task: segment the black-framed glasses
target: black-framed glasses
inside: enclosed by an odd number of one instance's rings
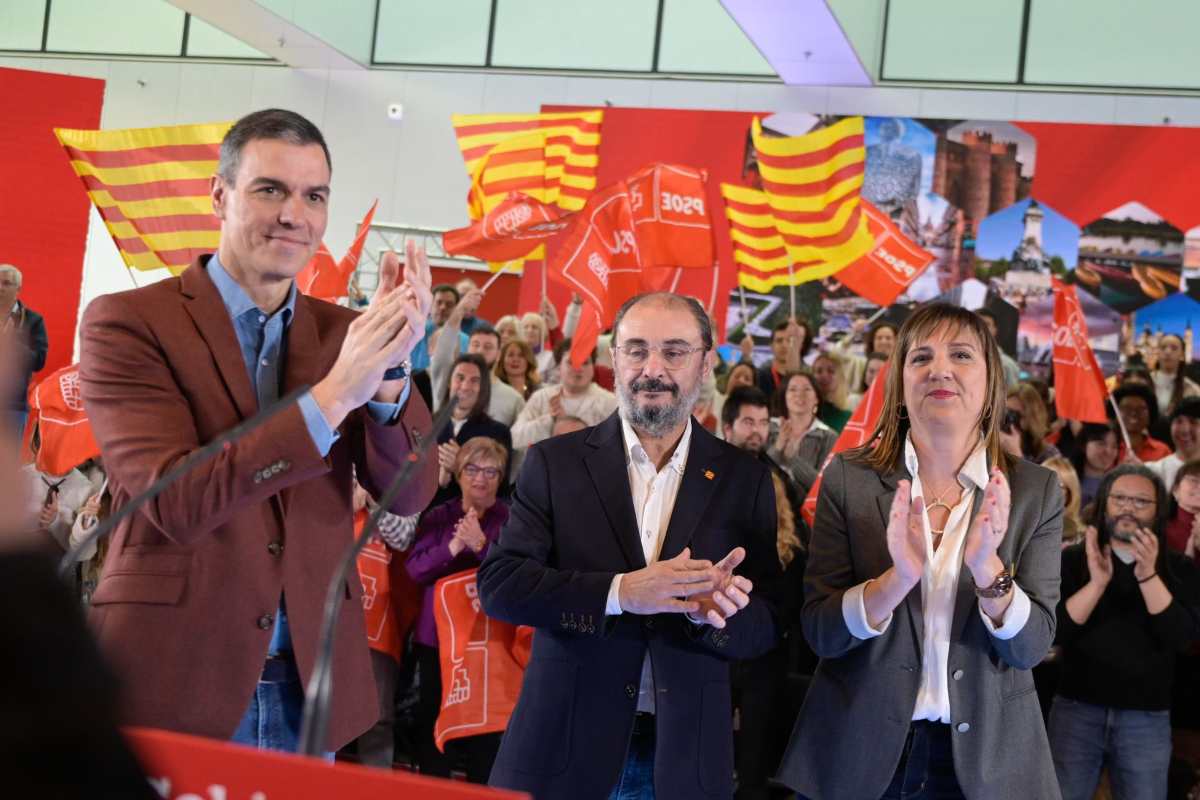
[[[646,363],[652,350],[658,352],[665,366],[669,369],[677,369],[686,366],[692,354],[698,352],[706,352],[707,348],[700,346],[674,345],[659,346],[640,344],[613,346],[612,350],[619,352],[630,367],[640,367]]]
[[[481,474],[486,478],[490,480],[494,480],[499,478],[501,474],[501,470],[496,467],[484,467],[473,464],[468,464],[463,469],[464,474],[469,478],[474,478]]]
[[[1108,494],[1108,502],[1115,506],[1131,507],[1138,511],[1146,510],[1156,505],[1156,499],[1120,494]]]

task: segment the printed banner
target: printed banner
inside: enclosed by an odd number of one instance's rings
[[[1054,308],[1053,356],[1056,408],[1059,416],[1066,419],[1102,423],[1107,422],[1106,403],[1108,394],[1103,375],[1089,344],[1087,324],[1074,286],[1066,286],[1057,279],[1053,279]]]

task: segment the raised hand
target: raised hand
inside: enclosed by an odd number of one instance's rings
[[[40,527],[45,528],[49,527],[57,519],[59,508],[57,494],[48,499],[41,509],[38,520]]]
[[[736,547],[719,562],[709,570],[713,580],[713,590],[704,593],[691,595],[690,599],[697,601],[700,607],[697,612],[687,614],[690,620],[698,623],[706,622],[716,628],[724,628],[728,619],[748,605],[753,586],[750,580],[742,576],[734,575],[734,569],[746,558],[746,550],[741,547]]]
[[[1134,566],[1134,575],[1139,580],[1145,580],[1154,575],[1157,569],[1157,560],[1159,552],[1159,542],[1157,536],[1147,528],[1140,528],[1135,534],[1130,544],[1136,559]]]
[[[691,559],[690,548],[685,548],[680,554],[671,559],[658,561],[644,568],[622,575],[617,596],[622,611],[635,614],[678,613],[693,613],[699,611],[701,603],[693,599],[680,599],[688,596],[711,591],[714,587],[711,561]]]
[[[1011,505],[1011,494],[1008,482],[999,468],[993,468],[984,496],[980,510],[972,522],[967,534],[963,558],[963,562],[971,571],[977,586],[989,586],[1003,566],[997,554],[998,548],[1006,535]]]
[[[481,552],[487,544],[487,539],[481,528],[476,510],[473,508],[468,510],[457,526],[455,536],[461,539],[467,547],[477,554]]]
[[[925,567],[927,550],[927,537],[925,529],[923,498],[911,499],[911,482],[902,479],[898,484],[893,500],[886,534],[888,551],[892,559],[894,572],[906,588],[910,588],[920,582]]]
[[[562,401],[562,390],[560,389],[549,397],[549,408],[551,416],[557,419],[565,414]]]
[[[1102,588],[1107,586],[1113,575],[1113,564],[1111,554],[1111,545],[1105,544],[1102,548],[1099,544],[1098,532],[1094,526],[1087,526],[1085,533],[1084,542],[1088,569],[1091,582]]]

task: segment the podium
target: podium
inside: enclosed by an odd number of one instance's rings
[[[156,729],[124,728],[124,735],[145,770],[151,784],[165,800],[301,800],[345,797],[361,800],[395,800],[402,797],[431,800],[528,800],[528,794],[411,774],[357,766],[290,754],[259,750],[226,742]]]

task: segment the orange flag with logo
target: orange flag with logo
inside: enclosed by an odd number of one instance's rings
[[[823,471],[835,455],[841,452],[859,447],[866,443],[876,428],[884,405],[884,392],[889,365],[885,363],[876,376],[871,386],[860,402],[852,416],[839,436],[825,461],[821,466],[817,479],[812,486],[802,505],[801,515],[809,526],[813,526]]]
[[[336,262],[323,241],[315,255],[296,277],[298,290],[306,295],[334,302],[340,298],[347,296],[349,280],[358,264],[371,223],[378,204],[376,200],[358,227],[356,237],[341,260]]]
[[[934,256],[909,240],[889,218],[867,201],[861,200],[861,206],[875,244],[870,252],[836,274],[836,279],[856,294],[882,307],[891,305],[934,260]]]
[[[569,225],[569,217],[564,219],[558,208],[520,192],[510,192],[501,203],[467,227],[448,231],[443,235],[443,248],[448,255],[466,255],[490,262],[503,262],[524,258],[549,239],[564,231]]]
[[[435,743],[443,751],[447,740],[503,731],[506,727],[520,692],[525,667],[529,660],[532,641],[532,628],[512,625],[486,616],[481,608],[476,582],[477,569],[471,569],[444,578],[435,583],[434,612],[438,636],[442,686],[442,705],[434,730]]]
[[[39,432],[40,445],[34,461],[38,470],[51,475],[63,475],[92,458],[100,456],[100,450],[90,426],[81,395],[78,363],[54,371],[31,389],[29,395],[30,421],[25,430],[25,453],[32,458],[30,444],[35,421]]]
[[[1056,411],[1060,417],[1085,422],[1107,422],[1106,403],[1108,395],[1106,384],[1089,342],[1086,321],[1074,286],[1067,286],[1056,278],[1051,278],[1054,297],[1053,357]]]

